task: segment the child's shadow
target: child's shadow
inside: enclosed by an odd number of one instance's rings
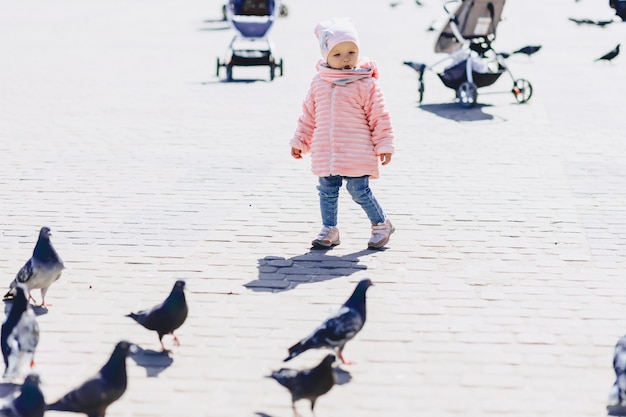
[[[318,282],[329,280],[344,276],[348,276],[360,271],[367,269],[366,265],[359,264],[359,257],[376,252],[368,249],[354,253],[341,256],[327,255],[328,251],[312,249],[310,252],[287,259],[279,256],[267,256],[258,260],[258,266],[259,278],[244,285],[253,291],[268,292],[278,292],[291,290],[302,284]]]

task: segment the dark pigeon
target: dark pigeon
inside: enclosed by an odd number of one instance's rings
[[[2,325],[0,333],[0,346],[2,351],[5,367],[3,378],[10,379],[23,375],[23,370],[27,367],[32,368],[34,365],[34,355],[39,339],[39,328],[34,311],[27,299],[27,290],[24,284],[18,284],[15,289],[15,295],[13,303],[5,321]]]
[[[25,379],[18,396],[0,409],[0,416],[5,417],[43,417],[46,407],[44,396],[39,386],[40,382],[39,376],[34,373],[30,373]]]
[[[83,413],[90,417],[104,417],[106,412],[107,407],[120,398],[126,390],[127,384],[126,358],[135,347],[132,343],[125,341],[120,341],[116,346],[110,358],[97,374],[84,382],[57,401],[47,406],[47,410],[63,411],[79,413]]]
[[[542,47],[541,45],[529,45],[516,50],[511,53],[514,54],[524,54],[530,56],[534,54],[539,51]]]
[[[185,285],[185,281],[177,280],[169,296],[161,303],[149,309],[143,310],[136,313],[131,313],[127,315],[147,329],[156,331],[163,351],[167,351],[162,340],[164,335],[169,334],[173,336],[175,345],[179,346],[179,341],[174,332],[177,329],[184,323],[188,314],[188,307],[184,293]]]
[[[336,383],[332,365],[335,360],[335,355],[329,354],[314,368],[302,370],[301,371],[285,368],[273,372],[269,377],[275,380],[290,391],[292,399],[292,408],[295,416],[299,415],[296,409],[295,402],[302,399],[308,399],[311,403],[311,411],[314,412],[314,407],[317,399],[321,396],[329,391]]]
[[[373,285],[370,279],[364,279],[359,282],[353,293],[337,312],[328,318],[308,336],[289,348],[289,355],[284,361],[288,361],[302,353],[310,349],[325,348],[334,350],[342,363],[346,364],[350,362],[345,360],[342,354],[343,349],[346,343],[354,337],[362,328],[366,320],[366,292],[369,287]]]
[[[50,286],[59,279],[64,268],[63,262],[55,250],[50,240],[51,232],[50,228],[44,226],[40,230],[38,240],[33,251],[32,257],[23,265],[10,285],[9,291],[5,294],[4,298],[12,298],[15,294],[15,288],[18,283],[24,283],[29,291],[28,296],[28,300],[35,300],[29,293],[34,289],[40,289],[42,299],[41,306],[44,307],[50,305],[45,303],[45,296]]]
[[[426,65],[422,63],[411,61],[404,61],[403,64],[408,66],[415,70],[415,71],[419,73],[423,73],[426,67]]]
[[[613,366],[616,378],[609,394],[607,407],[610,415],[626,415],[626,336],[622,336],[618,341],[614,349],[613,360]],[[615,412],[620,410],[624,413]]]
[[[599,58],[598,58],[593,61],[599,61],[604,60],[609,62],[619,55],[620,49],[620,44],[618,44],[614,49],[605,54]]]

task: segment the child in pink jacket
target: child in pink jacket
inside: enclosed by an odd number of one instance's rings
[[[315,34],[319,40],[322,58],[317,64],[317,73],[313,78],[303,104],[296,131],[290,142],[292,156],[300,160],[303,154],[311,153],[312,172],[320,178],[318,188],[323,226],[319,234],[312,242],[313,247],[326,249],[337,245],[341,242],[337,225],[339,191],[345,179],[347,189],[353,200],[363,208],[371,223],[372,232],[368,247],[376,250],[386,245],[395,229],[369,187],[369,178],[377,178],[379,174],[379,161],[383,166],[389,163],[394,152],[394,137],[390,117],[377,81],[378,73],[374,61],[359,60],[359,44],[357,31],[350,18],[334,18],[317,24]]]

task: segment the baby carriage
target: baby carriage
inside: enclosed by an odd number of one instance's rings
[[[217,74],[219,78],[221,67],[226,67],[226,81],[233,81],[233,66],[270,66],[270,80],[274,80],[276,67],[280,69],[280,75],[283,76],[283,59],[277,60],[273,53],[273,44],[267,35],[274,22],[278,8],[273,0],[229,0],[226,10],[227,20],[236,32],[229,46],[229,56],[223,61],[217,58]]]
[[[456,98],[462,107],[471,108],[476,102],[478,88],[493,85],[504,72],[511,77],[513,84],[512,91],[518,103],[523,103],[529,100],[532,94],[532,86],[527,80],[515,78],[506,64],[505,55],[496,53],[491,45],[495,38],[496,28],[500,20],[505,0],[455,0],[444,3],[444,9],[450,18],[437,38],[434,51],[448,54],[445,58],[431,65],[414,62],[404,62],[418,72],[419,103],[423,101],[424,87],[424,72],[429,69],[436,73],[445,86],[456,91]],[[446,62],[451,62],[440,72],[436,71]],[[452,3],[459,5],[454,11],[449,10]]]

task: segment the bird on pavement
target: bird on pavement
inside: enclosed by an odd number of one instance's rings
[[[116,346],[110,358],[97,374],[90,378],[55,402],[47,406],[47,410],[63,411],[87,414],[88,417],[104,417],[108,406],[120,398],[126,390],[127,382],[126,357],[135,349],[135,345],[127,341],[120,341]]]
[[[27,366],[31,369],[34,365],[34,354],[39,341],[39,328],[34,311],[27,299],[27,290],[24,284],[19,284],[15,287],[16,292],[13,303],[5,321],[1,326],[0,335],[0,344],[3,356],[5,367],[3,378],[10,379],[23,375],[23,371]]]
[[[595,22],[593,20],[585,18],[581,19],[575,18],[571,18],[571,17],[567,19],[569,20],[577,24],[577,25],[588,24],[594,24]]]
[[[620,44],[618,44],[615,48],[602,56],[594,60],[594,62],[604,60],[609,62],[619,55],[620,51]]]
[[[39,386],[40,382],[39,374],[31,373],[25,379],[21,387],[19,395],[11,400],[0,408],[0,416],[5,417],[43,417],[46,407],[44,396]]]
[[[174,332],[177,329],[185,322],[188,314],[188,307],[184,293],[185,285],[185,280],[177,280],[169,296],[161,303],[149,309],[142,310],[136,313],[131,313],[127,315],[147,329],[156,331],[163,351],[167,351],[162,341],[164,334],[170,334],[174,337],[174,345],[179,346],[179,341]]]
[[[361,330],[365,323],[366,319],[366,292],[369,287],[373,285],[371,279],[363,279],[357,285],[354,291],[347,301],[332,315],[325,320],[320,326],[315,329],[307,336],[289,348],[289,356],[284,359],[284,363],[288,361],[308,350],[322,348],[333,349],[342,363],[347,364],[351,362],[345,360],[342,354],[345,344],[350,340]]]
[[[40,230],[38,239],[31,258],[24,264],[10,284],[9,290],[4,297],[5,299],[13,297],[15,293],[15,288],[18,283],[24,283],[28,290],[28,299],[35,301],[30,292],[34,289],[40,289],[42,299],[41,306],[45,307],[50,305],[45,303],[45,296],[50,286],[59,279],[64,268],[63,262],[52,245],[50,240],[51,232],[50,228],[44,226]]]
[[[614,349],[613,358],[613,366],[616,376],[615,381],[610,391],[608,401],[608,408],[615,407],[622,408],[626,411],[625,405],[626,407],[626,335],[618,340]]]
[[[422,63],[411,61],[404,61],[403,64],[408,66],[415,70],[415,71],[419,73],[423,73],[426,67],[426,65]]]
[[[525,54],[528,56],[530,56],[534,54],[539,51],[542,47],[541,45],[529,45],[516,50],[511,53],[512,54]]]
[[[299,416],[295,405],[296,401],[303,399],[308,399],[311,403],[311,410],[314,414],[314,407],[317,399],[321,396],[329,391],[336,383],[332,365],[335,360],[335,356],[329,353],[318,365],[310,369],[298,370],[283,368],[277,371],[272,372],[268,377],[275,380],[290,391],[292,399],[292,407],[295,416]]]

